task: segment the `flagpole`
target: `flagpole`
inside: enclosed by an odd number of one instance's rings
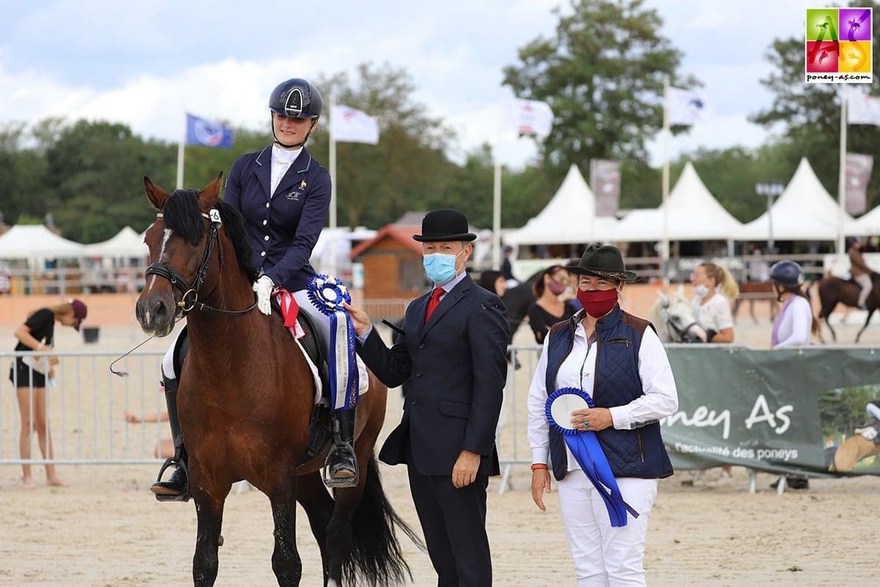
[[[336,247],[337,209],[337,188],[336,165],[336,143],[334,131],[333,109],[332,94],[328,101],[328,110],[331,114],[329,129],[329,171],[331,178],[331,195],[329,215],[330,240],[329,244],[330,262],[328,270],[329,275],[335,276],[337,269]]]
[[[494,170],[493,195],[493,218],[492,241],[492,256],[493,268],[500,268],[500,220],[501,198],[501,180],[502,170],[501,165],[497,151],[497,144],[496,146]]]
[[[185,151],[185,147],[187,131],[187,123],[186,112],[184,112],[184,119],[183,132],[178,145],[177,166],[176,189],[183,189],[184,185],[184,171]]]
[[[669,252],[668,215],[669,173],[669,145],[670,137],[669,114],[669,81],[667,77],[664,81],[663,124],[663,158],[662,177],[663,237],[661,252],[661,268],[663,273],[662,277],[664,286],[668,286],[668,274],[667,267],[670,256]]]
[[[492,269],[500,269],[501,265],[501,246],[500,229],[501,207],[502,203],[501,198],[501,187],[502,171],[500,159],[500,146],[504,129],[505,118],[504,105],[502,104],[501,110],[497,112],[496,127],[496,137],[494,142],[493,155],[494,162],[493,179],[493,211],[492,242]]]
[[[847,141],[847,98],[845,90],[845,86],[841,86],[841,107],[840,114],[841,118],[840,127],[840,142],[838,191],[839,207],[837,227],[837,255],[844,254],[845,250],[844,239],[844,224],[846,195],[846,163]]]

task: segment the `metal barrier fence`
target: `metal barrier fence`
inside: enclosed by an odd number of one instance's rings
[[[120,377],[110,372],[110,366],[122,353],[118,351],[97,351],[53,352],[60,360],[54,386],[46,386],[46,410],[48,427],[54,450],[52,459],[40,453],[36,434],[30,434],[31,458],[24,461],[19,454],[20,418],[17,394],[7,376],[14,357],[30,354],[22,352],[0,352],[0,363],[3,367],[4,391],[0,396],[0,465],[37,464],[142,464],[159,462],[154,452],[161,440],[170,436],[167,422],[132,424],[124,420],[127,412],[139,415],[165,412],[165,403],[159,385],[159,366],[165,350],[137,351],[115,362],[114,368],[129,375]],[[541,347],[536,345],[512,345],[511,350],[512,362],[520,368],[510,368],[503,407],[498,427],[498,444],[503,473],[503,487],[507,487],[512,465],[531,463],[526,431],[526,409],[525,400]],[[397,425],[399,409],[390,395],[388,425]],[[26,390],[26,401],[32,406],[33,390]]]
[[[47,429],[52,439],[53,455],[41,455],[37,434],[29,434],[31,459],[21,460],[19,449],[20,423],[19,401],[9,377],[11,365],[15,357],[30,354],[22,352],[0,352],[0,365],[3,369],[3,392],[0,396],[0,464],[141,464],[158,462],[155,451],[160,439],[170,436],[167,423],[130,424],[125,421],[125,412],[139,414],[165,412],[165,402],[160,390],[159,367],[164,351],[136,351],[115,363],[114,368],[129,375],[122,377],[110,373],[110,366],[122,353],[118,351],[85,351],[81,352],[52,352],[61,360],[56,369],[54,385],[45,387]],[[32,388],[22,390],[27,407],[32,411],[35,394]]]

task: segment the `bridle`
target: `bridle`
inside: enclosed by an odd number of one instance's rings
[[[671,339],[673,334],[677,336],[679,341],[683,342],[687,342],[691,340],[699,340],[689,334],[689,331],[694,327],[698,325],[698,321],[694,321],[681,328],[676,325],[674,320],[670,316],[668,310],[670,305],[668,301],[661,306],[660,313],[666,324],[668,332]]]
[[[212,208],[208,214],[200,214],[210,221],[210,231],[208,235],[203,257],[194,281],[191,283],[165,261],[159,261],[148,266],[145,271],[145,276],[156,275],[170,281],[172,285],[181,291],[182,295],[177,304],[184,316],[194,309],[211,311],[229,315],[243,315],[257,307],[257,302],[244,310],[227,310],[213,307],[198,301],[198,292],[205,280],[210,260],[215,246],[219,241],[219,230],[222,224],[219,212],[216,208]],[[218,257],[221,267],[223,260],[222,247],[218,247]],[[163,212],[158,212],[156,218],[163,218]]]

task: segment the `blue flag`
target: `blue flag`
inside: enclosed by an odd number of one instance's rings
[[[220,124],[188,114],[186,116],[187,121],[186,146],[192,145],[203,146],[214,148],[231,148],[233,144],[233,130]]]

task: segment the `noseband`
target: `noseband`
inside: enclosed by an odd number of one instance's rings
[[[669,306],[668,302],[661,307],[660,313],[665,322],[670,335],[675,334],[680,342],[686,342],[699,339],[689,335],[689,331],[699,323],[694,321],[680,329],[671,318],[668,311]]]
[[[145,276],[156,275],[170,281],[172,285],[183,293],[177,305],[185,315],[194,309],[213,311],[229,315],[241,315],[249,312],[257,306],[257,302],[243,310],[226,310],[212,307],[198,301],[198,292],[205,280],[210,260],[215,246],[219,241],[219,230],[222,223],[219,211],[215,208],[211,208],[210,215],[202,213],[203,217],[210,220],[210,230],[206,243],[204,254],[196,276],[192,284],[169,265],[167,261],[159,261],[148,266],[145,271]],[[221,267],[223,262],[222,247],[218,247],[218,257]],[[163,212],[158,212],[156,218],[163,218]]]

